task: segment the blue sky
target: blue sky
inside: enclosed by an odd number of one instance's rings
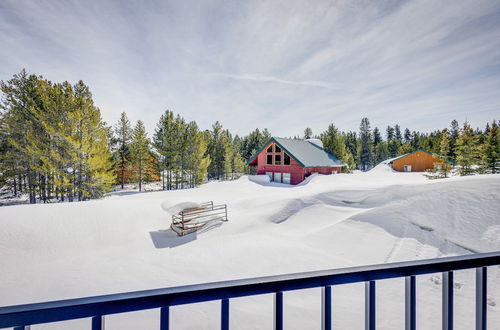
[[[23,68],[52,80],[74,82],[81,79],[89,85],[106,121],[112,125],[124,110],[133,121],[143,119],[151,133],[161,113],[168,108],[189,120],[196,120],[203,130],[217,120],[234,133],[245,134],[257,127],[270,129],[274,136],[300,135],[308,125],[317,134],[331,123],[344,130],[358,130],[360,118],[367,115],[373,126],[384,127],[398,123],[403,127],[425,131],[446,127],[452,119],[469,120],[474,127],[500,117],[500,0],[491,0],[323,1],[36,1],[1,0],[0,7],[0,80],[6,80]]]

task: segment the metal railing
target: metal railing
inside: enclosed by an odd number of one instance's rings
[[[443,276],[442,287],[442,330],[453,330],[453,271],[476,268],[476,330],[486,330],[487,306],[487,266],[500,265],[500,252],[480,254],[385,264],[338,269],[265,277],[202,284],[100,296],[23,305],[4,307],[0,308],[0,328],[12,327],[19,330],[29,328],[29,325],[83,318],[92,318],[92,330],[104,330],[104,315],[158,308],[160,313],[160,330],[169,330],[169,307],[179,305],[218,300],[221,300],[221,329],[229,330],[230,307],[229,303],[231,298],[265,294],[274,294],[274,327],[279,330],[283,329],[283,292],[318,287],[322,287],[322,328],[327,330],[332,328],[331,286],[342,284],[365,282],[365,330],[372,330],[376,328],[375,306],[376,280],[405,277],[405,330],[416,330],[416,276],[441,272]]]

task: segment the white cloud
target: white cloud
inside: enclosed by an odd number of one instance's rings
[[[90,86],[106,120],[113,123],[124,110],[134,120],[143,119],[151,132],[164,109],[171,109],[207,129],[217,119],[234,133],[245,134],[256,127],[267,127],[277,135],[299,135],[307,125],[317,132],[332,122],[342,129],[357,129],[361,116],[368,116],[374,125],[383,126],[397,122],[412,129],[431,130],[445,126],[453,119],[468,119],[475,125],[482,125],[497,115],[500,107],[500,2],[484,0],[332,1],[264,1],[260,2],[214,1],[135,2],[111,1],[0,1],[0,79],[7,79],[23,68],[56,81],[82,79]]]

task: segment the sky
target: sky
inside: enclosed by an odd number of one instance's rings
[[[500,117],[500,0],[412,0],[264,1],[110,1],[56,1],[0,0],[0,80],[7,80],[23,69],[57,82],[82,80],[89,86],[107,124],[114,124],[123,110],[132,121],[143,120],[152,133],[160,116],[167,108],[189,121],[195,120],[202,129],[207,129],[217,120],[234,134],[245,135],[255,128],[268,128],[274,136],[299,136],[309,126],[316,135],[332,123],[342,130],[358,130],[361,117],[368,117],[373,128],[396,124],[412,130],[430,131],[447,127],[452,120],[469,121],[475,128]]]

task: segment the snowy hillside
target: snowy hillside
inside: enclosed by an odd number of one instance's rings
[[[236,181],[209,183],[195,189],[165,192],[118,192],[104,199],[86,202],[42,205],[19,205],[0,208],[0,305],[7,305],[232,279],[436,257],[447,255],[500,250],[500,175],[472,176],[430,181],[417,173],[398,173],[383,165],[367,173],[314,176],[307,183],[297,186],[267,183],[263,180],[245,177]],[[170,216],[162,209],[183,202],[203,202],[228,203],[229,222],[205,232],[179,238],[169,230]],[[285,293],[285,329],[320,329],[320,289]],[[377,322],[380,329],[404,329],[404,279],[378,281],[377,298]],[[336,329],[363,329],[363,284],[333,287],[333,321]],[[231,303],[231,321],[237,329],[272,329],[272,296],[233,299]],[[417,326],[422,329],[440,329],[441,285],[440,274],[417,277]],[[211,302],[172,308],[171,324],[173,329],[218,329],[220,303]],[[474,328],[474,271],[456,272],[455,320],[457,330]],[[106,317],[106,329],[158,329],[159,313],[154,310]],[[488,321],[492,328],[500,323],[500,270],[493,266],[489,273]],[[32,329],[88,329],[90,320],[77,320],[56,324],[36,326]]]

